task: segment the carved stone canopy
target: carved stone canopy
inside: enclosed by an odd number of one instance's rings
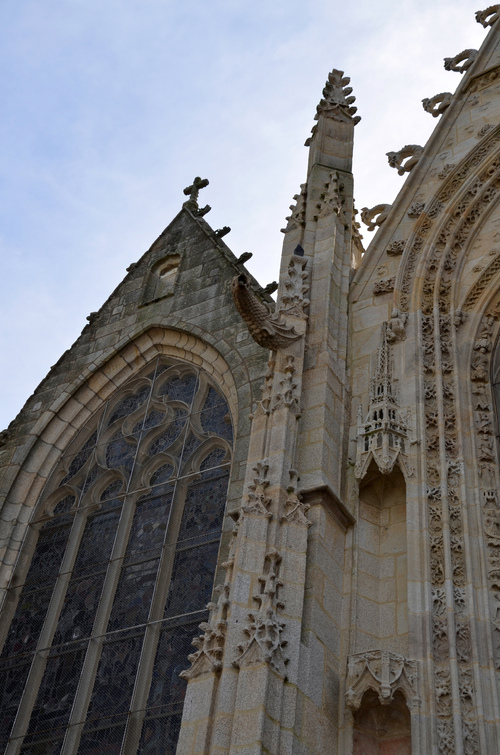
[[[369,690],[373,690],[377,694],[382,705],[388,705],[392,702],[397,691],[401,691],[405,698],[410,711],[415,711],[420,701],[417,691],[417,683],[418,669],[416,661],[407,660],[402,656],[389,651],[377,650],[373,650],[348,656],[346,703],[354,711],[359,710],[364,694]]]

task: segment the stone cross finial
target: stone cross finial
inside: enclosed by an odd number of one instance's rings
[[[210,209],[208,205],[200,211],[198,205],[198,201],[199,191],[209,185],[209,179],[202,179],[198,176],[194,178],[194,179],[192,184],[184,189],[183,193],[189,196],[188,201],[184,202],[183,207],[197,214],[205,214],[206,208]]]

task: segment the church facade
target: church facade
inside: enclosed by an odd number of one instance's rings
[[[437,124],[426,146],[408,145],[388,154],[389,165],[407,178],[394,204],[362,209],[360,219],[377,233],[365,252],[353,200],[352,151],[357,115],[349,79],[335,69],[329,75],[310,135],[308,172],[287,218],[276,303],[245,268],[247,254],[237,259],[223,240],[228,229],[211,229],[199,196],[209,181],[195,177],[181,210],[90,321],[0,437],[0,569],[2,609],[0,629],[0,749],[8,755],[256,754],[303,755],[482,754],[500,752],[500,5],[475,14],[488,33],[480,50],[465,50],[444,63],[461,78],[456,91],[429,96],[422,105]]]

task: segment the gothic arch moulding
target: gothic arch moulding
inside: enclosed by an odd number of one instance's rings
[[[5,555],[0,570],[0,585],[3,589],[10,578],[19,547],[23,540],[28,521],[43,488],[63,452],[91,415],[100,408],[107,399],[145,366],[158,356],[165,355],[200,368],[212,377],[223,393],[228,403],[235,427],[243,405],[248,403],[248,397],[239,398],[233,372],[240,367],[241,357],[234,349],[228,356],[233,363],[231,368],[225,358],[212,346],[194,334],[168,328],[152,327],[135,336],[133,340],[117,345],[113,353],[104,355],[99,366],[93,371],[89,368],[83,370],[79,379],[68,386],[41,416],[25,446],[24,457],[19,462],[19,468],[7,494],[3,511],[5,532],[4,539]]]

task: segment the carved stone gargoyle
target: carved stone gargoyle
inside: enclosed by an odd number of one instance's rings
[[[250,334],[257,343],[265,348],[273,350],[286,347],[302,336],[294,330],[293,326],[286,324],[285,320],[280,312],[271,313],[263,303],[259,300],[250,287],[248,276],[243,273],[234,277],[232,281],[232,293],[235,304],[241,316],[248,326]]]

